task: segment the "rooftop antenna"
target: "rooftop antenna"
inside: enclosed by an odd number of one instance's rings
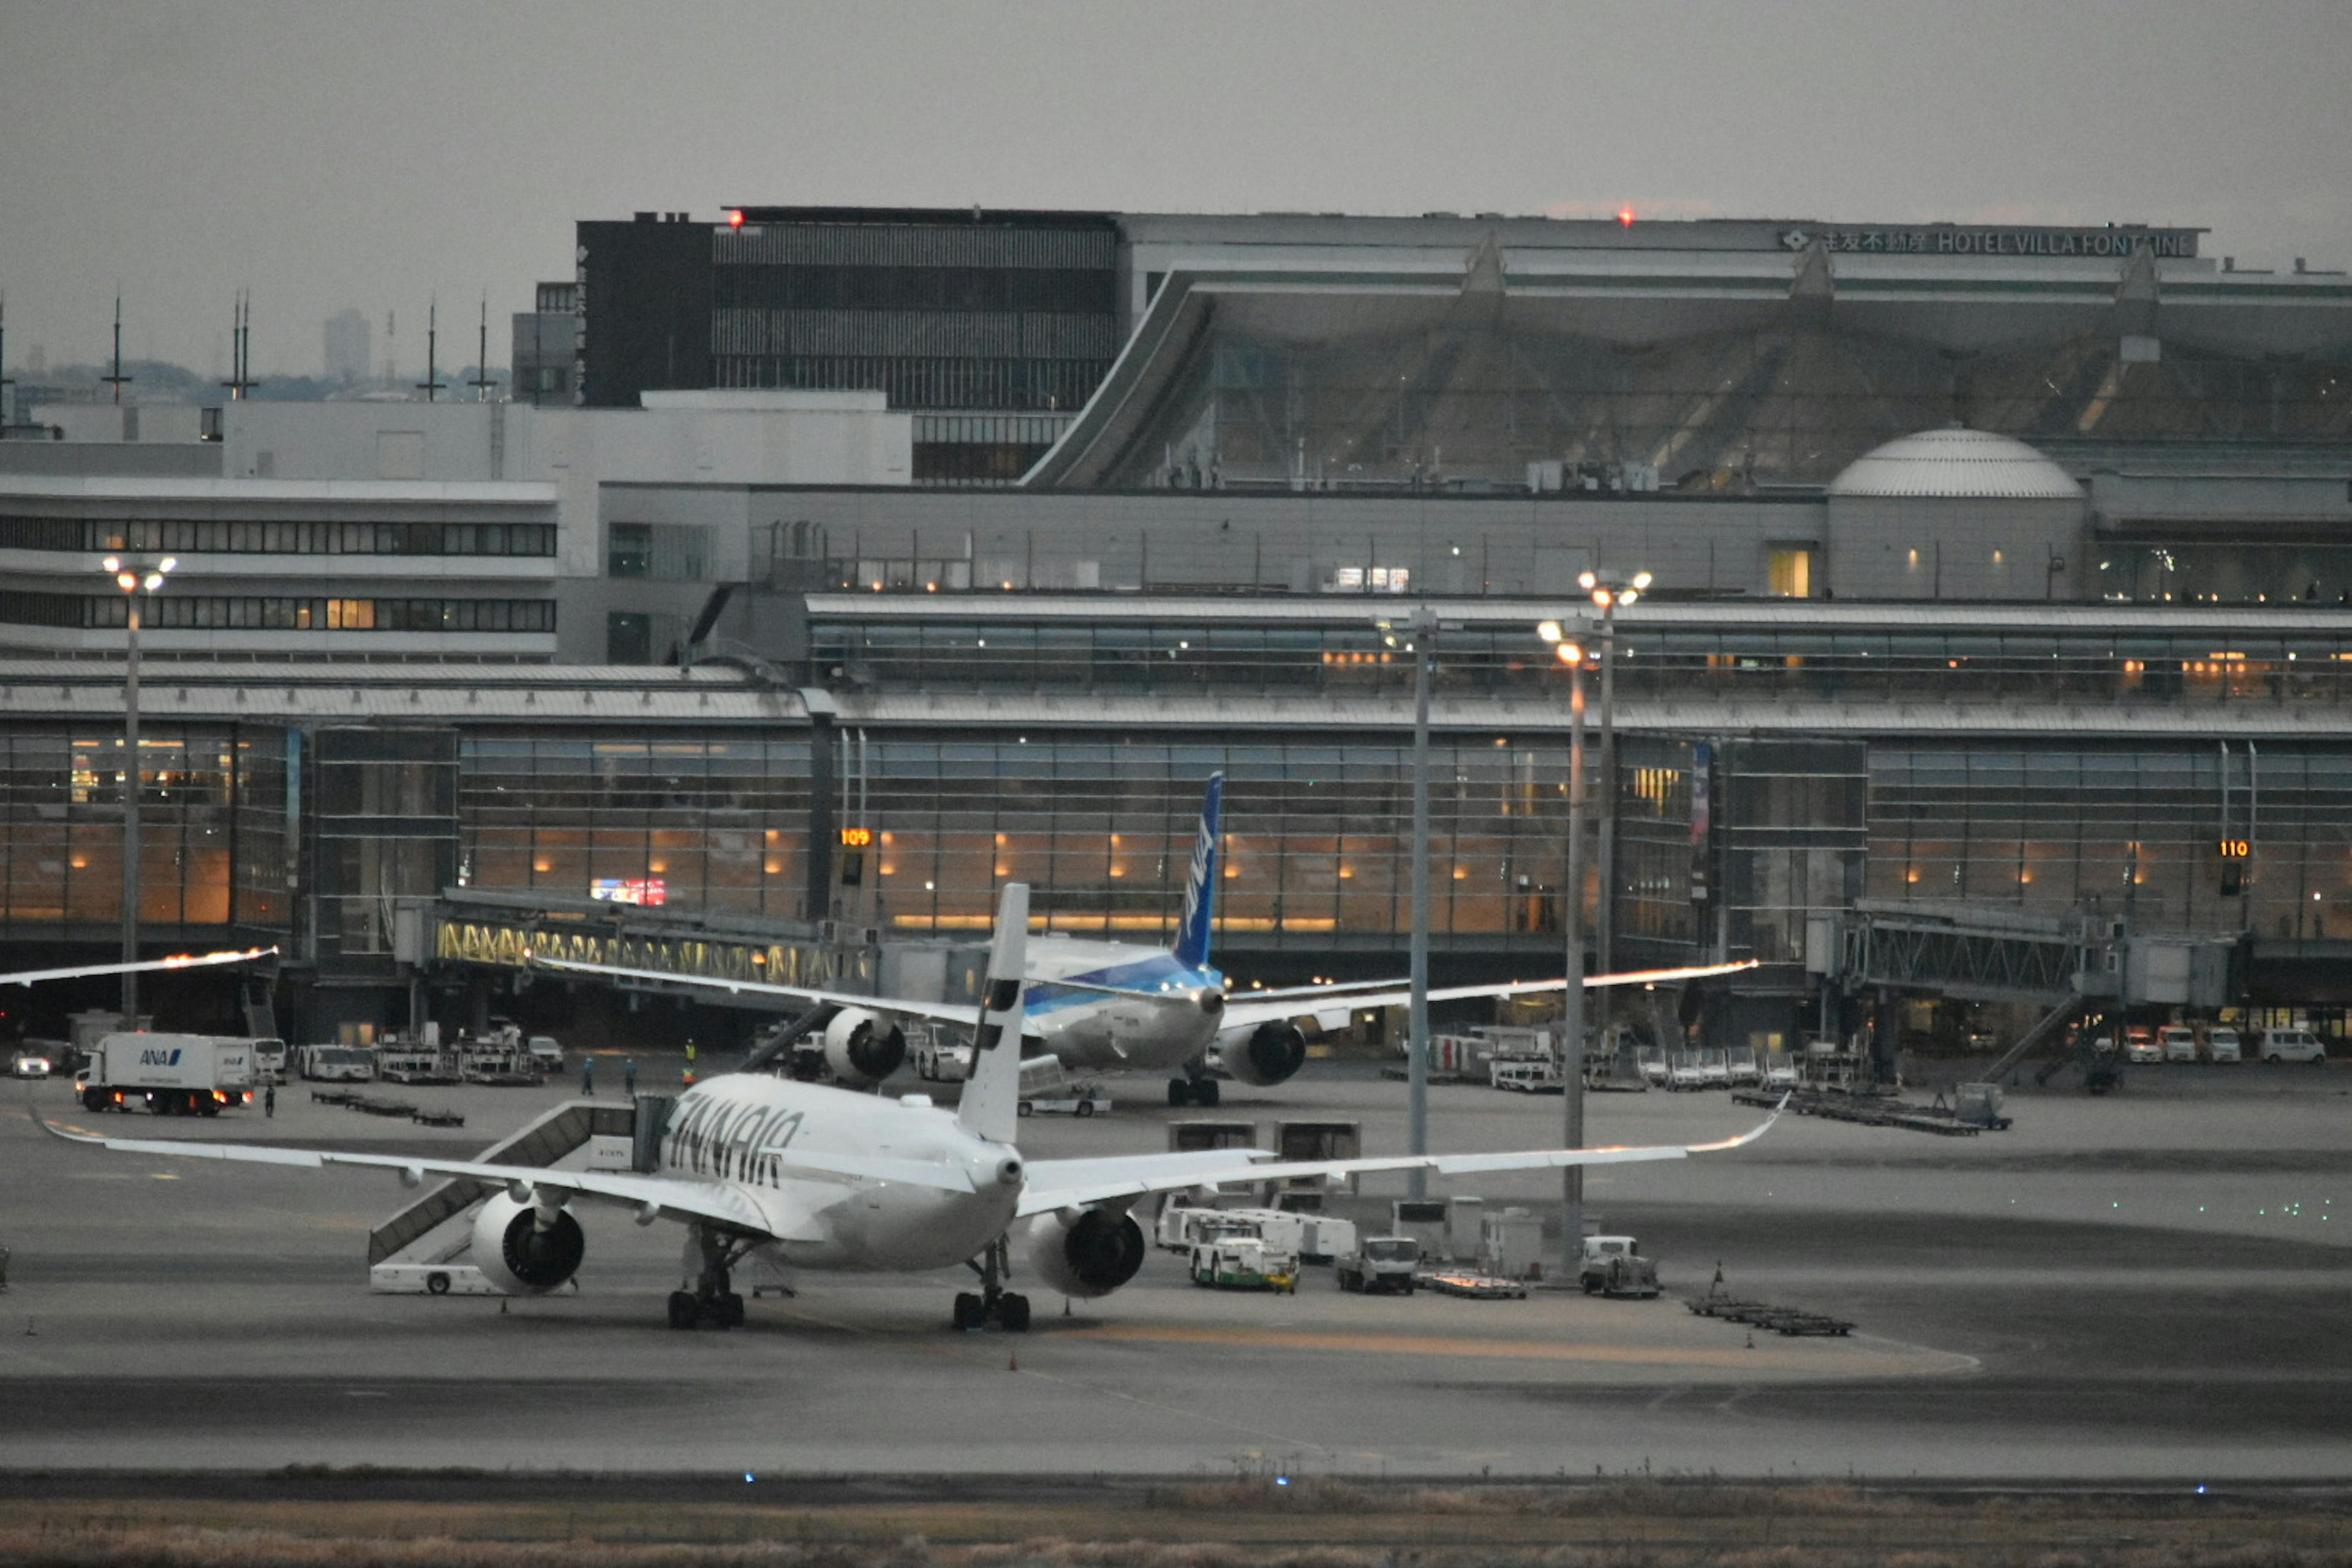
[[[426,381],[415,384],[417,388],[427,391],[427,403],[436,402],[438,390],[446,388],[446,384],[438,381],[436,363],[437,314],[437,300],[429,302],[428,309],[427,357]]]
[[[122,374],[121,344],[121,303],[119,292],[115,300],[113,329],[112,374],[99,379],[112,388],[112,401],[118,405],[121,401],[121,387],[135,379]]]
[[[478,329],[477,375],[468,384],[476,388],[478,402],[489,402],[489,390],[498,384],[488,375],[487,364],[487,296],[481,301]]]
[[[235,322],[232,338],[232,378],[221,384],[230,392],[233,400],[242,400],[261,384],[250,378],[249,326],[250,308],[249,290],[239,290],[235,310]]]

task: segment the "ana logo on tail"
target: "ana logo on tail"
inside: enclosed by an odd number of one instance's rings
[[[1173,951],[1178,962],[1195,968],[1206,964],[1210,950],[1213,914],[1223,773],[1213,773],[1208,780],[1189,873],[1178,939]]]

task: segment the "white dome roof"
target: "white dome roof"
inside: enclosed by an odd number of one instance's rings
[[[2025,443],[2005,436],[1955,426],[1903,436],[1858,458],[1829,484],[1829,496],[1996,499],[2081,499],[2084,489],[2058,465]]]

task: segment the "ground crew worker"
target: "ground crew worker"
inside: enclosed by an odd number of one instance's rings
[[[593,1059],[583,1055],[583,1097],[594,1097],[595,1092],[593,1079]]]
[[[272,1082],[265,1085],[264,1102],[266,1118],[274,1118],[276,1097],[276,1085]]]
[[[633,1099],[635,1093],[636,1066],[633,1058],[625,1058],[624,1066],[625,1082],[625,1094]]]

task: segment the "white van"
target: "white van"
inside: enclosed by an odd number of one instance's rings
[[[2198,1058],[2196,1037],[2192,1028],[2182,1026],[2168,1026],[2158,1030],[2158,1040],[2162,1049],[2164,1060],[2169,1063],[2194,1063]]]
[[[527,1053],[533,1065],[543,1074],[559,1074],[564,1066],[563,1052],[558,1041],[551,1036],[535,1035],[528,1037],[526,1047]]]
[[[2217,1063],[2238,1063],[2242,1060],[2240,1031],[2229,1026],[2216,1026],[2206,1030],[2205,1037],[2205,1049],[2209,1059]]]
[[[2325,1046],[2307,1030],[2294,1028],[2265,1029],[2261,1036],[2260,1059],[2265,1062],[2323,1063],[2327,1059]]]

